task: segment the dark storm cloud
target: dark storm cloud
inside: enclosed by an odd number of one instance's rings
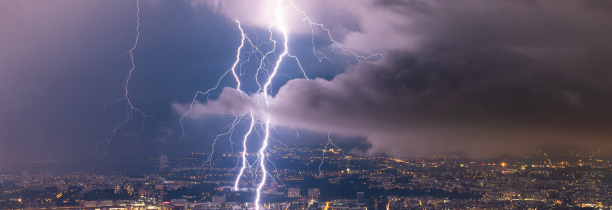
[[[299,127],[321,132],[351,133],[366,136],[374,143],[370,153],[386,153],[398,156],[409,156],[453,152],[466,152],[476,155],[496,154],[502,152],[525,152],[538,146],[551,144],[590,148],[607,148],[612,147],[610,127],[612,123],[612,88],[609,56],[612,52],[612,44],[607,41],[612,33],[612,19],[606,7],[593,7],[602,1],[397,1],[385,0],[372,3],[379,9],[402,15],[408,21],[399,21],[389,32],[391,39],[385,41],[392,42],[401,34],[416,38],[419,47],[389,50],[378,62],[363,62],[351,67],[330,81],[321,79],[311,80],[298,79],[290,81],[278,91],[269,110],[276,124]],[[226,89],[218,101],[197,105],[195,114],[229,112],[228,108],[221,104],[232,104],[233,111],[245,101],[235,90]],[[266,112],[267,108],[257,108],[261,112]],[[360,46],[366,46],[371,43],[364,42]],[[252,98],[249,104],[256,104]],[[242,110],[249,106],[242,105]]]
[[[590,147],[597,146],[594,141],[603,138],[610,125],[612,98],[606,91],[598,89],[571,78],[564,78],[546,71],[541,71],[541,67],[521,54],[501,49],[486,49],[473,51],[459,51],[430,52],[419,54],[400,52],[387,53],[385,60],[377,63],[363,63],[338,76],[331,81],[319,80],[315,81],[295,80],[284,86],[275,98],[273,114],[280,121],[286,121],[297,126],[323,131],[327,129],[371,136],[375,148],[402,145],[411,145],[407,148],[423,147],[428,149],[418,150],[410,149],[411,153],[396,153],[396,155],[418,155],[425,151],[441,152],[450,151],[458,144],[462,145],[462,150],[474,153],[481,153],[472,149],[482,149],[482,144],[489,144],[488,153],[503,152],[515,145],[525,146],[529,149],[547,143],[570,143],[571,139],[581,144],[588,143]]]

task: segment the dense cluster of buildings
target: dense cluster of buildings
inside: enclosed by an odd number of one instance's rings
[[[337,210],[381,209],[462,209],[466,208],[489,209],[508,208],[512,209],[547,208],[595,208],[608,209],[612,207],[612,172],[608,161],[604,160],[608,153],[568,153],[562,157],[573,157],[564,161],[557,160],[540,151],[528,157],[510,159],[497,157],[490,157],[477,161],[461,156],[439,156],[404,159],[359,156],[351,154],[345,154],[340,150],[301,147],[297,148],[274,148],[270,159],[277,162],[277,167],[287,161],[285,169],[273,168],[268,172],[273,175],[262,190],[262,209],[314,209]],[[0,175],[0,206],[4,209],[63,209],[233,209],[254,209],[253,196],[259,177],[246,173],[237,189],[233,185],[238,172],[233,167],[226,167],[219,162],[236,159],[237,154],[220,155],[211,161],[204,155],[193,154],[182,158],[177,158],[159,163],[152,157],[153,166],[158,172],[134,176],[114,175],[96,175],[79,172],[66,176],[57,176],[49,173],[39,174],[22,173]]]

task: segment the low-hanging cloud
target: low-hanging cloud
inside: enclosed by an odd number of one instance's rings
[[[577,87],[581,83],[570,78],[556,78],[541,71],[533,61],[521,54],[506,49],[488,49],[477,51],[462,51],[441,53],[436,51],[419,54],[398,51],[387,53],[385,59],[376,63],[364,62],[350,68],[330,81],[319,79],[312,80],[298,79],[290,81],[280,89],[268,108],[255,98],[226,87],[218,99],[204,104],[199,102],[193,106],[193,110],[188,116],[195,118],[207,114],[222,114],[226,113],[245,114],[252,106],[261,117],[269,111],[276,125],[291,126],[321,132],[346,133],[367,136],[374,144],[370,153],[386,152],[398,156],[409,156],[451,152],[469,152],[473,154],[489,154],[507,152],[509,148],[522,152],[544,144],[571,143],[579,137],[581,144],[592,143],[605,139],[605,130],[597,123],[608,123],[612,113],[606,108],[612,105],[612,97],[595,89]],[[175,109],[181,113],[189,109],[188,105],[175,104]]]

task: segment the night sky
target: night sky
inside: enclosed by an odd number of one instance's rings
[[[304,77],[295,59],[286,57],[279,67],[279,74],[272,82],[270,107],[262,103],[253,108],[258,116],[270,114],[274,127],[273,138],[287,144],[323,144],[329,136],[348,150],[364,154],[409,157],[424,155],[461,153],[476,157],[500,154],[522,154],[535,148],[612,149],[612,13],[612,2],[608,0],[527,0],[505,1],[473,0],[440,1],[436,0],[293,0],[294,4],[315,22],[323,24],[330,31],[329,35],[318,27],[309,25],[302,14],[286,2],[282,6],[289,32],[289,53],[298,57],[308,79]],[[101,143],[116,124],[126,119],[126,101],[122,99],[125,92],[122,85],[132,66],[129,52],[136,40],[136,1],[120,0],[100,0],[24,1],[0,0],[0,170],[22,160],[54,160],[73,163],[112,162],[130,159],[180,155],[193,152],[210,152],[214,136],[227,132],[236,115],[247,114],[250,103],[262,98],[256,82],[257,57],[248,56],[252,49],[248,42],[241,53],[241,64],[238,68],[244,92],[238,92],[232,76],[225,76],[208,96],[199,95],[190,113],[185,116],[182,128],[179,120],[188,109],[196,92],[213,88],[235,61],[241,35],[235,20],[240,20],[247,37],[264,51],[271,50],[268,30],[276,1],[208,0],[140,0],[138,45],[133,51],[135,67],[128,88],[133,106],[162,123],[137,113],[110,141]],[[246,131],[249,119],[236,125],[234,151],[241,150],[240,136]],[[230,152],[232,148],[227,137],[219,138],[216,151]],[[359,55],[383,54],[359,61],[353,54],[341,51],[338,45]],[[248,142],[254,152],[262,140],[253,134]],[[283,47],[279,46],[274,57],[267,61],[271,68]],[[273,38],[282,42],[284,38],[275,32]]]

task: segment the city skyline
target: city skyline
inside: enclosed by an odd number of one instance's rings
[[[610,183],[610,152],[600,151],[577,151],[560,154],[553,154],[540,150],[533,151],[528,157],[492,157],[476,160],[461,155],[425,157],[406,159],[367,157],[328,150],[329,156],[323,157],[319,146],[300,146],[278,149],[270,158],[279,162],[291,162],[291,166],[281,170],[271,170],[273,179],[262,189],[262,209],[303,209],[314,210],[365,209],[464,208],[468,207],[487,208],[612,208],[612,199],[609,195]],[[81,208],[124,209],[253,209],[252,197],[258,189],[251,184],[258,183],[257,179],[242,184],[237,191],[233,186],[237,172],[234,161],[240,154],[222,154],[214,160],[214,169],[202,163],[208,159],[207,154],[193,154],[183,157],[168,158],[165,162],[154,158],[143,164],[153,169],[149,172],[96,174],[77,172],[65,175],[23,172],[11,174],[0,174],[1,207],[13,209],[23,207],[31,209],[45,208],[68,209]],[[322,168],[307,166],[323,160],[326,167]]]

